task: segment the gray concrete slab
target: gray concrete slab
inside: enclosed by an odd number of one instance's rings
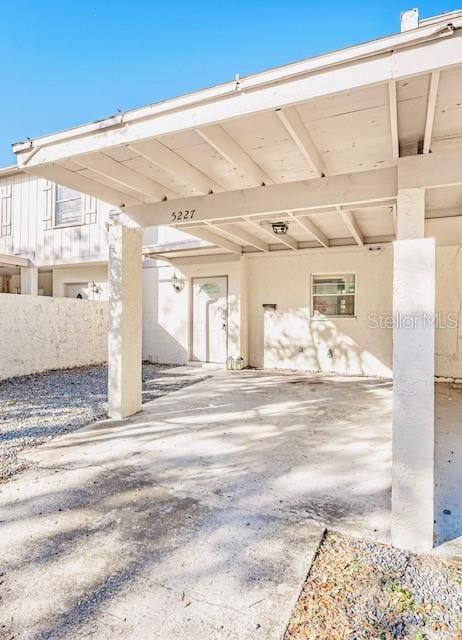
[[[55,440],[27,454],[37,465],[0,487],[0,537],[2,617],[0,637],[30,640],[58,638],[195,639],[280,639],[325,526],[349,533],[387,541],[389,537],[390,502],[390,441],[391,383],[387,381],[242,371],[213,373],[210,379],[147,404],[142,413],[125,421],[104,421]]]

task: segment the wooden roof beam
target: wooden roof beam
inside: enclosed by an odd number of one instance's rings
[[[374,202],[395,199],[397,191],[397,171],[395,167],[383,168],[349,174],[342,174],[326,177],[231,191],[209,195],[178,198],[170,201],[128,206],[124,210],[143,226],[176,224],[186,222],[224,221],[233,218],[245,218],[262,214],[283,214],[290,210],[304,212],[340,206],[350,206],[356,203]]]
[[[259,238],[245,230],[235,224],[225,224],[218,227],[224,231],[229,235],[235,238],[239,241],[243,242],[252,246],[264,252],[269,252],[270,250],[269,245]]]
[[[289,248],[293,250],[298,250],[298,243],[293,237],[288,234],[275,234],[272,227],[272,224],[263,222],[264,223],[260,223],[260,227],[272,235],[273,239],[276,239]]]
[[[142,198],[137,199],[111,187],[109,187],[78,172],[71,171],[57,164],[53,164],[40,167],[35,167],[32,174],[81,192],[90,194],[118,208],[127,206],[142,205]]]
[[[169,195],[173,193],[158,183],[102,153],[80,156],[74,160],[83,167],[87,168],[97,174],[118,184],[123,188],[128,188],[141,194],[143,199],[147,199],[161,200]]]
[[[355,218],[353,213],[351,211],[338,208],[338,211],[345,225],[359,246],[365,246],[364,237],[360,228]]]
[[[222,248],[235,254],[242,255],[242,246],[230,241],[206,227],[204,226],[188,226],[187,233],[200,239]]]
[[[326,235],[313,223],[309,216],[296,216],[290,211],[289,214],[303,229],[308,231],[314,238],[319,243],[326,248],[329,248],[330,242]]]
[[[437,99],[440,76],[440,70],[433,72],[431,75],[427,106],[425,129],[423,147],[423,153],[426,154],[430,152],[431,143]]]
[[[302,120],[295,106],[276,110],[276,114],[293,141],[296,145],[303,156],[307,161],[310,168],[317,177],[322,177],[327,174],[326,168],[319,152],[316,146]]]
[[[201,138],[211,146],[233,166],[239,169],[252,181],[255,186],[259,186],[274,183],[271,179],[241,146],[232,137],[222,126],[215,124],[195,130]]]
[[[389,111],[390,117],[391,141],[392,149],[392,154],[393,160],[398,160],[400,152],[399,145],[398,113],[396,80],[390,80],[388,83]]]
[[[176,153],[157,140],[152,139],[127,145],[128,148],[142,157],[149,162],[160,168],[175,177],[183,181],[191,187],[199,194],[206,194],[212,191],[215,192],[223,190],[222,186],[193,166]]]

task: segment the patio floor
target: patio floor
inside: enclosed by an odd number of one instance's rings
[[[282,635],[325,526],[347,533],[387,541],[389,536],[391,382],[377,380],[244,371],[213,373],[211,378],[148,403],[139,415],[124,421],[104,421],[59,438],[26,455],[37,464],[0,487],[0,555],[4,559],[0,589],[3,610],[2,637],[40,640],[55,638],[156,638],[278,639]],[[448,474],[439,484],[447,491],[454,491],[454,478]],[[444,444],[454,450],[453,436],[447,436]]]

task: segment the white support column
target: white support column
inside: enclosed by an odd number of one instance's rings
[[[393,283],[393,306],[394,320],[393,343],[393,370],[394,374],[393,405],[392,525],[391,523],[392,545],[418,552],[428,551],[433,547],[434,517],[434,362],[435,338],[434,316],[435,312],[435,239],[424,238],[425,193],[423,189],[412,189],[398,194],[398,239],[394,244]]]
[[[249,365],[249,263],[248,258],[242,257],[240,261],[240,354],[244,361],[244,366]]]
[[[38,296],[38,271],[37,267],[21,267],[21,294],[31,295]]]
[[[109,325],[108,348],[108,405],[109,416],[113,418],[123,418],[133,414],[141,409],[141,381],[142,299],[142,229],[130,228],[117,224],[110,227],[109,268]]]

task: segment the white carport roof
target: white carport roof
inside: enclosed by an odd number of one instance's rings
[[[201,251],[210,244],[232,254],[256,253],[390,241],[395,235],[394,215],[397,190],[397,165],[409,160],[406,187],[418,186],[420,172],[432,176],[436,165],[455,166],[462,161],[462,10],[421,21],[417,29],[264,72],[175,99],[127,112],[87,125],[14,145],[20,169],[95,196],[126,212],[143,226],[172,224],[202,240],[190,250]],[[428,218],[451,217],[462,213],[462,179],[451,177],[435,181],[427,199]],[[288,221],[289,234],[275,236],[271,224],[275,221]],[[415,156],[423,160],[416,173]]]

